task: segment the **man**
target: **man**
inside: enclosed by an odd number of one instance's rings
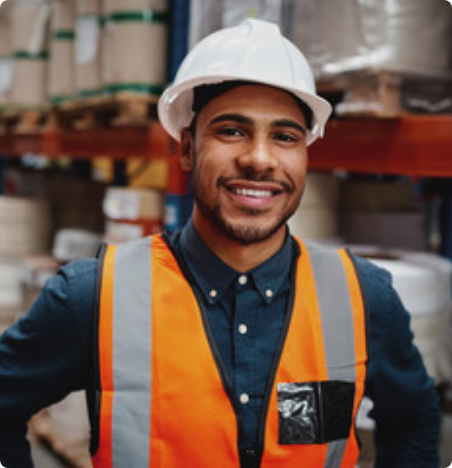
[[[249,19],[235,28],[225,29],[206,38],[187,56],[175,81],[159,101],[159,115],[164,128],[181,143],[181,166],[192,173],[195,201],[192,219],[181,232],[104,248],[98,260],[85,260],[65,266],[46,286],[29,313],[0,338],[0,461],[9,468],[31,466],[25,439],[26,422],[32,413],[77,389],[87,388],[92,430],[92,451],[94,467],[252,467],[354,467],[360,451],[355,430],[356,413],[365,392],[375,404],[377,467],[436,467],[440,413],[436,391],[412,342],[408,315],[391,285],[388,273],[343,251],[335,252],[302,243],[289,234],[286,223],[297,207],[303,192],[307,163],[307,146],[322,134],[331,106],[316,94],[312,74],[302,54],[269,23]]]

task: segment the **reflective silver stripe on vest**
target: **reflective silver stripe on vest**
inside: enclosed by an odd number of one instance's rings
[[[136,242],[119,244],[116,251],[113,302],[113,373],[114,389],[113,414],[113,468],[136,467],[148,467],[150,452],[151,392],[151,246],[150,237]]]
[[[347,293],[349,289],[348,282],[342,260],[336,251],[311,245],[307,245],[316,286],[321,317],[327,368],[329,380],[356,381],[354,324],[353,313],[350,295]],[[325,465],[325,468],[335,468],[340,467],[347,441],[343,439],[329,443]]]

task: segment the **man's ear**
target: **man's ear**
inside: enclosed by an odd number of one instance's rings
[[[182,169],[187,172],[190,172],[192,169],[192,159],[193,145],[194,143],[192,134],[188,128],[184,128],[181,133],[181,140],[180,144],[181,148],[180,164]]]

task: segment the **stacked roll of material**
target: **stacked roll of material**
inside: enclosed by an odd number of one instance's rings
[[[20,263],[18,259],[6,258],[0,255],[0,334],[11,325],[15,322],[21,311],[21,300],[20,277]]]
[[[420,351],[430,375],[435,378],[437,383],[452,382],[452,304],[451,295],[452,273],[452,265],[450,261],[434,254],[413,252],[391,251],[382,252],[376,249],[353,247],[352,251],[366,257],[371,261],[389,271],[393,278],[393,284],[407,310],[411,313],[411,325],[415,338],[415,342]]]
[[[161,192],[152,189],[112,187],[107,190],[103,206],[106,222],[105,237],[107,241],[114,242],[121,242],[136,239],[157,233],[161,231],[163,226],[163,196]]]
[[[10,8],[6,8],[7,4],[0,7],[0,108],[9,103],[12,83],[12,52],[10,36],[11,23],[10,18]]]
[[[59,104],[72,99],[74,95],[74,53],[75,31],[75,0],[53,0],[52,5],[51,17],[50,48],[48,83],[48,96],[50,101],[54,104]]]
[[[43,200],[37,200],[30,198],[24,198],[4,196],[0,196],[0,255],[11,258],[21,257],[32,254],[41,253],[49,250],[51,229],[51,216],[49,204]]]
[[[104,56],[103,81],[107,93],[147,97],[160,95],[167,80],[167,60],[169,8],[167,0],[105,0],[103,6],[105,22],[104,31]]]
[[[293,235],[295,235],[304,239],[321,240],[336,239],[338,232],[338,210],[341,185],[339,179],[333,174],[312,172],[307,175],[305,189],[300,206],[294,215],[289,221],[289,227]]]
[[[11,103],[17,106],[28,108],[41,108],[46,104],[47,92],[48,39],[48,31],[47,26],[50,13],[50,5],[44,0],[15,0],[12,5],[10,14],[11,22],[11,45],[13,53],[13,78],[11,92]]]
[[[77,97],[84,98],[98,96],[102,93],[102,64],[101,60],[102,52],[102,12],[100,0],[78,0],[76,3],[76,19],[75,66],[75,87]]]

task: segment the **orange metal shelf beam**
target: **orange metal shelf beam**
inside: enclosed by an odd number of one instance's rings
[[[12,134],[0,135],[0,154],[15,156],[21,155],[27,152],[46,155],[50,157],[67,156],[77,159],[88,159],[100,156],[106,156],[116,159],[138,158],[151,159],[167,158],[170,153],[174,152],[174,144],[158,123],[153,123],[146,127],[127,127],[78,130],[62,130],[44,129],[41,133],[16,135]]]
[[[339,170],[362,173],[396,174],[414,176],[452,177],[452,115],[430,116],[409,115],[396,119],[350,119],[332,120],[327,126],[325,138],[315,143],[309,150],[310,155],[309,162],[310,168],[324,171]],[[46,130],[40,135],[12,135],[0,136],[0,154],[11,155],[19,155],[27,152],[43,154],[53,157],[64,155],[76,158],[92,158],[98,156],[108,156],[115,159],[140,158],[165,158],[175,153],[175,145],[157,122],[146,127],[138,128],[110,128],[93,130],[65,131]]]
[[[365,173],[397,174],[415,176],[452,177],[452,115],[425,116],[415,115],[408,115],[397,119],[368,119],[332,120],[326,128],[325,138],[315,143],[310,150],[309,164],[311,169],[328,170],[344,170],[352,172]]]

